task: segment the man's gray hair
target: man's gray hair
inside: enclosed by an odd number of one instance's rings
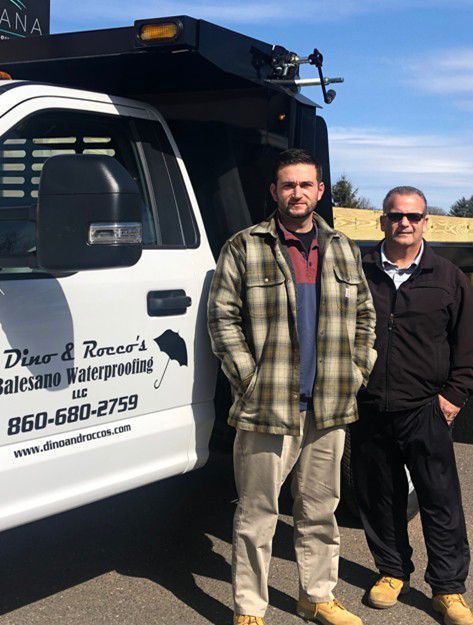
[[[390,190],[385,197],[383,201],[383,212],[386,213],[389,209],[392,202],[392,197],[395,195],[416,195],[420,197],[423,201],[424,205],[424,214],[428,213],[427,212],[427,200],[423,192],[415,187],[409,186],[399,186]]]

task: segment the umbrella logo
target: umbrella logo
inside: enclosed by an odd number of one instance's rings
[[[169,364],[170,360],[176,360],[180,366],[188,366],[188,360],[186,344],[183,338],[177,333],[169,329],[154,340],[162,352],[168,355],[168,359],[164,370],[160,380],[155,381],[154,386],[157,390],[160,387]]]

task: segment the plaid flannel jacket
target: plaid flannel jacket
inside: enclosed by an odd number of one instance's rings
[[[243,430],[288,435],[300,435],[299,390],[299,348],[296,318],[297,311],[296,290],[291,265],[279,241],[275,219],[273,215],[268,220],[237,233],[228,240],[222,249],[213,279],[208,302],[208,321],[213,350],[222,362],[222,367],[232,386],[234,400],[229,415],[229,424]],[[313,395],[314,415],[318,429],[345,425],[357,419],[356,394],[362,384],[366,383],[376,358],[374,344],[375,313],[370,292],[362,270],[360,252],[357,246],[343,234],[330,228],[320,216],[313,214],[318,230],[319,249],[322,262],[317,348],[317,372]]]

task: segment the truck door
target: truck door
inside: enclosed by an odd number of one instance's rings
[[[0,491],[2,495],[0,530],[198,466],[206,460],[208,439],[213,419],[213,402],[216,368],[208,343],[206,327],[206,299],[214,263],[186,173],[175,146],[157,113],[145,106],[64,97],[64,89],[60,96],[28,99],[0,119],[0,208],[33,204],[37,201],[41,169],[46,159],[55,154],[72,153],[104,154],[121,161],[142,190],[144,251],[135,267],[82,272],[65,275],[48,275],[20,266],[0,271]],[[0,248],[20,257],[35,248],[34,227],[26,222],[0,222]]]

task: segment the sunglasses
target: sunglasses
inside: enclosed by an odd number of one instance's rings
[[[397,223],[401,221],[405,216],[409,222],[418,223],[427,216],[425,213],[409,213],[393,212],[389,212],[385,214],[388,219],[392,222]]]

